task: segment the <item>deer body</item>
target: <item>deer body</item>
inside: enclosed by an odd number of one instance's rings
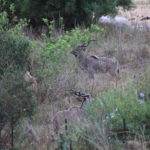
[[[66,127],[67,129],[68,125],[73,125],[79,123],[79,121],[84,120],[83,110],[79,107],[78,106],[74,106],[66,110],[60,111],[57,112],[54,116],[52,120],[53,128],[55,133],[58,134],[65,132],[66,129],[67,131]]]
[[[77,50],[72,51],[72,54],[75,56],[78,63],[81,69],[86,71],[88,72],[90,77],[93,78],[94,78],[94,74],[97,73],[108,73],[113,77],[115,77],[117,72],[118,71],[119,71],[118,65],[118,61],[114,58],[100,57],[93,56],[87,57],[84,53],[84,51],[80,50],[77,49]]]
[[[91,103],[92,102],[96,100],[89,95],[91,94],[81,92],[77,90],[72,89],[68,89],[64,91],[66,91],[71,92],[69,93],[73,94],[79,98],[82,98],[82,102],[81,106],[74,106],[69,108],[65,110],[59,111],[56,113],[52,119],[52,123],[54,134],[58,136],[55,137],[59,137],[62,141],[61,140],[62,144],[61,142],[62,146],[64,141],[64,136],[68,136],[68,134],[70,139],[70,136],[74,136],[74,132],[73,134],[72,130],[67,130],[69,129],[68,127],[76,127],[81,129],[82,128],[89,126],[89,122],[90,123],[85,114],[85,108],[84,106]],[[69,150],[72,150],[72,142],[73,141],[69,140]],[[85,103],[85,105],[82,104]]]
[[[85,107],[88,103],[89,104],[96,100],[89,95],[91,94],[81,92],[77,90],[71,89],[67,90],[66,91],[70,92],[79,98],[82,98],[82,102],[81,106],[74,106],[69,108],[65,110],[59,111],[55,114],[52,120],[52,123],[54,131],[56,134],[63,133],[66,129],[67,131],[67,126],[70,125],[75,125],[77,126],[81,124],[81,122],[87,124],[87,119],[85,115]]]

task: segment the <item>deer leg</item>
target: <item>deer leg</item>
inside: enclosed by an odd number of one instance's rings
[[[117,77],[115,77],[115,78],[115,86],[117,89],[118,81]]]
[[[122,78],[118,75],[115,76],[115,77],[116,89],[118,86],[118,81]]]
[[[116,80],[116,87],[117,89],[118,81],[121,79],[120,74],[120,70],[118,68],[115,76]]]
[[[89,78],[94,79],[94,75],[93,70],[88,68],[90,70],[87,71],[89,76]]]
[[[58,129],[59,131],[58,122],[56,119],[55,124],[54,132],[58,135]]]
[[[65,119],[65,129],[66,135],[68,135],[68,131],[67,133],[68,130],[67,122],[68,124],[68,122],[66,118]]]

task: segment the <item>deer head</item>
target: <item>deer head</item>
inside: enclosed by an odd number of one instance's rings
[[[95,41],[94,38],[93,40],[89,40],[88,42],[79,43],[81,44],[77,45],[77,48],[72,51],[71,54],[72,54],[76,57],[77,57],[86,50],[86,49],[90,43],[91,41]]]

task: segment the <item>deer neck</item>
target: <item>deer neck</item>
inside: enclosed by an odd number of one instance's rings
[[[85,62],[86,58],[85,54],[82,52],[77,56],[77,58],[79,62],[80,63],[81,63]]]

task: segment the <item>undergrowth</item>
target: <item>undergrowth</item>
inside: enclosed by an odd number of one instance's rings
[[[110,29],[104,28],[98,25],[93,25],[89,28],[85,29],[76,28],[69,31],[65,31],[62,24],[60,31],[56,30],[54,21],[50,22],[46,19],[42,19],[50,29],[48,35],[42,34],[42,42],[32,40],[30,41],[26,38],[22,41],[30,45],[30,57],[26,60],[30,60],[30,72],[36,77],[38,85],[38,90],[35,94],[38,101],[38,112],[31,118],[26,118],[20,119],[14,131],[15,137],[15,144],[18,149],[26,150],[29,149],[40,149],[47,150],[54,149],[53,145],[59,147],[64,141],[64,149],[69,147],[69,142],[72,141],[74,149],[81,150],[102,150],[121,149],[122,145],[122,141],[135,140],[144,141],[149,140],[150,133],[149,124],[149,115],[150,107],[149,103],[150,97],[149,89],[150,77],[150,71],[149,66],[144,67],[149,61],[150,54],[149,51],[150,47],[149,42],[149,31],[131,31],[127,29],[120,29],[112,28]],[[61,137],[53,143],[51,119],[57,111],[65,109],[76,104],[80,106],[80,102],[76,102],[76,98],[66,92],[66,89],[71,89],[73,88],[88,92],[97,100],[86,106],[85,114],[89,121],[89,123],[85,128],[75,129],[71,130],[72,136]],[[90,44],[86,51],[90,55],[97,54],[98,56],[115,57],[119,60],[122,79],[119,82],[117,90],[112,86],[112,82],[107,75],[97,75],[95,79],[89,79],[86,73],[79,69],[74,58],[70,53],[73,50],[80,44],[94,39],[95,41]],[[8,31],[16,42],[15,46],[19,49],[21,47],[25,48],[26,45],[22,46],[22,42],[21,40],[26,35],[18,34],[22,26],[27,23],[23,22]],[[2,26],[6,27],[7,19],[3,21]],[[16,60],[25,60],[20,58]],[[18,53],[20,57],[20,49]],[[23,61],[24,64],[27,61]]]

